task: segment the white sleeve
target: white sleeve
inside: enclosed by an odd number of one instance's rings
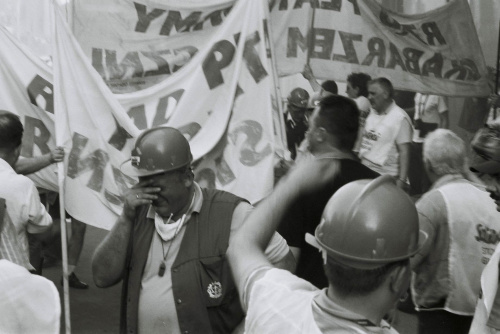
[[[28,208],[28,220],[27,231],[34,234],[41,233],[48,229],[52,223],[52,219],[40,201],[39,194],[34,184],[30,181],[30,186],[27,192],[27,195],[29,199]]]
[[[290,249],[285,240],[279,233],[275,232],[268,245],[265,251],[265,254],[268,260],[273,264],[277,263],[285,257],[289,253]]]

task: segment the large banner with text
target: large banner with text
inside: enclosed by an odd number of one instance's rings
[[[365,72],[374,77],[388,77],[396,88],[448,96],[487,96],[489,92],[486,75],[487,71],[467,0],[453,0],[444,6],[432,11],[416,15],[405,15],[396,13],[384,8],[375,1],[365,0],[338,0],[322,1],[274,0],[269,2],[271,7],[271,20],[278,61],[278,68],[280,75],[287,75],[301,72],[305,63],[309,61],[314,74],[319,78],[336,80],[344,82],[351,72]]]

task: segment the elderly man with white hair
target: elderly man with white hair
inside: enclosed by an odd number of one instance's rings
[[[438,129],[428,135],[424,141],[423,152],[424,166],[433,186],[416,204],[419,215],[420,228],[429,234],[428,241],[412,261],[414,273],[411,284],[412,296],[418,312],[419,332],[428,334],[437,333],[468,333],[475,307],[477,297],[480,291],[480,275],[500,239],[500,216],[496,210],[496,206],[482,186],[467,180],[468,170],[465,143],[450,130]]]

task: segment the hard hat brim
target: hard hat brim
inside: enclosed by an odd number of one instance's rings
[[[419,235],[418,244],[415,250],[403,256],[385,259],[366,259],[348,255],[337,252],[320,244],[316,237],[309,233],[306,233],[305,240],[307,243],[316,248],[322,252],[326,252],[327,256],[334,259],[335,261],[347,266],[359,269],[368,270],[377,268],[387,264],[407,259],[412,257],[419,252],[426,242],[428,238],[427,233],[422,230],[419,230]]]
[[[158,170],[145,170],[139,169],[135,167],[131,164],[131,159],[129,159],[121,164],[120,168],[121,172],[128,176],[133,177],[138,177],[149,176],[166,172],[167,171],[162,169]]]

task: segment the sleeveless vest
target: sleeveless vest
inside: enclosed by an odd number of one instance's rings
[[[480,290],[480,279],[482,271],[494,252],[496,245],[500,239],[500,216],[493,201],[487,192],[479,189],[469,183],[463,182],[458,183],[454,182],[443,186],[437,189],[443,196],[446,205],[450,243],[448,257],[447,277],[428,277],[426,286],[422,289],[411,289],[418,309],[418,305],[426,306],[426,296],[432,297],[434,291],[439,290],[445,281],[448,288],[448,292],[444,304],[444,310],[459,315],[472,316]]]
[[[203,202],[200,212],[193,214],[188,224],[177,256],[171,269],[173,292],[181,333],[229,333],[243,320],[244,314],[225,254],[228,246],[233,212],[235,208],[243,199],[226,192],[202,188]],[[149,206],[144,206],[138,212],[129,243],[127,261],[122,289],[121,318],[120,333],[137,333],[139,296],[142,276],[147,259],[149,249],[155,229],[153,220],[145,217]]]

